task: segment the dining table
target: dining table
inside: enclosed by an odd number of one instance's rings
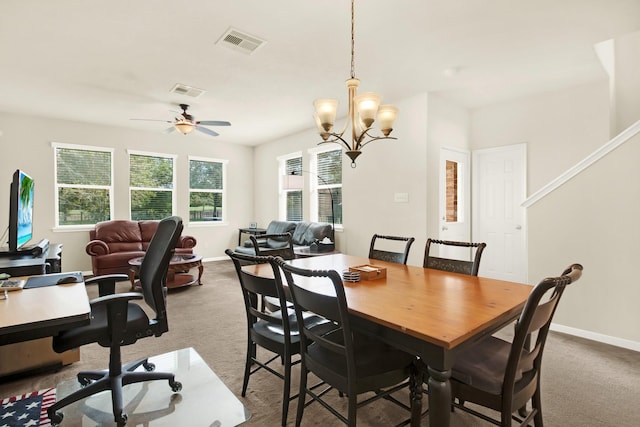
[[[354,282],[343,281],[352,328],[362,333],[377,337],[387,343],[416,356],[427,367],[428,413],[430,427],[445,427],[450,426],[452,393],[450,379],[457,354],[504,327],[515,320],[521,312],[532,289],[531,285],[388,262],[340,253],[323,256],[293,259],[287,262],[297,267],[313,270],[335,270],[341,274],[353,267],[364,266],[384,270],[384,274],[372,275],[377,279]],[[423,377],[422,370],[417,369],[410,380],[411,426],[419,426],[422,418],[422,391]],[[299,284],[316,292],[330,294],[334,292],[330,284],[311,278],[304,278],[310,280]],[[255,274],[265,277],[273,277],[273,271],[267,263],[242,267]]]

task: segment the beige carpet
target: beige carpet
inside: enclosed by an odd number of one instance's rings
[[[123,348],[123,357],[126,361],[188,347],[193,347],[233,392],[241,399],[252,414],[251,420],[245,426],[280,426],[282,382],[267,372],[252,375],[246,398],[240,397],[246,344],[246,329],[243,305],[234,269],[230,261],[205,263],[204,285],[170,291],[168,298],[170,331],[159,338],[146,338],[133,345]],[[640,406],[636,403],[640,392],[640,353],[601,344],[552,332],[547,344],[542,376],[544,420],[547,426],[635,427],[640,425]],[[9,382],[0,379],[0,398],[54,386],[73,377],[78,370],[104,368],[108,363],[108,351],[96,345],[90,345],[81,348],[81,361],[64,368],[58,372],[35,375]],[[358,411],[358,426],[380,426],[393,425],[406,418],[407,414],[386,401],[379,401]],[[315,403],[306,409],[302,425],[341,425],[335,418]],[[452,425],[465,427],[490,425],[457,410],[452,416]],[[296,405],[295,401],[290,404],[289,425],[294,425]],[[294,370],[292,393],[297,393],[298,371],[298,366]],[[197,420],[188,420],[182,425],[199,426]],[[128,283],[120,283],[119,291],[128,290]],[[335,395],[336,405],[344,405],[344,400]],[[93,287],[88,289],[92,298],[98,293]],[[425,418],[423,425],[429,425]]]

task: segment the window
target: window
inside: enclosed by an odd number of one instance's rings
[[[312,194],[315,194],[315,207],[312,211],[312,220],[320,222],[325,222],[338,224],[342,224],[342,149],[318,152],[313,156],[314,163],[312,167],[318,179],[312,179]],[[333,221],[332,218],[332,209],[333,211]]]
[[[458,201],[459,197],[458,180],[458,163],[450,160],[446,160],[446,209],[445,222],[458,222]]]
[[[280,217],[282,218],[284,213],[284,220],[289,221],[303,221],[303,188],[282,188],[281,193],[281,213]],[[300,176],[303,174],[302,167],[302,158],[299,152],[292,157],[280,159],[281,165],[281,175],[290,175],[294,174]]]
[[[222,221],[224,218],[224,186],[226,167],[226,161],[208,159],[190,158],[189,163],[189,222]]]
[[[174,168],[175,156],[129,152],[130,168],[130,210],[131,220],[158,220],[173,215],[174,209]]]
[[[113,186],[112,172],[113,168],[113,158],[111,149],[60,144],[53,144],[55,155],[56,209],[56,226],[90,225],[111,219]]]

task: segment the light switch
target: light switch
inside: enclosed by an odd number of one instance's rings
[[[394,196],[394,201],[397,203],[408,203],[409,201],[409,197],[408,193],[395,193]]]

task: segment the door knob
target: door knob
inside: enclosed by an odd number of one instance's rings
[[[518,224],[515,228],[517,229],[515,230],[520,230],[523,228],[519,225]]]
[[[445,226],[443,226],[442,229],[442,231],[446,231],[449,229]]]

